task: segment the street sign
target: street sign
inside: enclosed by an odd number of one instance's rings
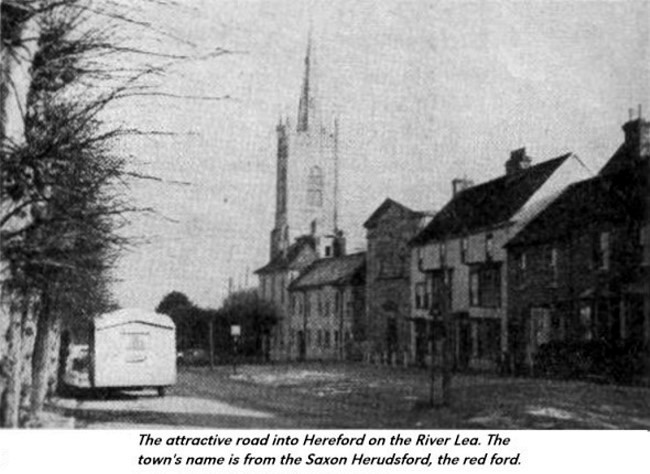
[[[231,325],[230,332],[232,337],[237,337],[241,335],[241,326],[239,325]]]

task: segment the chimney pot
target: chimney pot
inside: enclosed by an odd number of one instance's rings
[[[454,197],[461,192],[473,186],[474,185],[473,181],[465,178],[456,178],[452,180],[452,196]]]

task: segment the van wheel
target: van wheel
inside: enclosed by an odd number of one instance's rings
[[[164,387],[159,387],[157,388],[158,396],[160,397],[164,397],[166,393],[166,388]]]

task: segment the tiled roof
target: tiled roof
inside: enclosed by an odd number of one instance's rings
[[[364,271],[365,267],[365,252],[340,257],[320,259],[312,263],[289,287],[290,290],[298,290],[305,289],[327,285],[339,285],[351,282],[354,277]]]
[[[308,248],[315,249],[315,239],[311,236],[301,236],[293,244],[289,246],[286,252],[281,253],[264,266],[256,270],[254,273],[257,274],[271,273],[277,271],[293,268],[303,249]]]
[[[395,207],[399,209],[405,214],[410,216],[416,218],[422,217],[429,214],[423,212],[415,211],[390,198],[386,198],[382,204],[376,209],[366,221],[363,225],[365,228],[369,228],[373,226],[378,219],[391,207]]]
[[[630,170],[622,170],[615,173],[599,176],[572,184],[552,203],[529,223],[507,243],[508,247],[546,242],[561,238],[581,229],[588,229],[593,222],[604,222],[615,223],[630,220],[641,220],[643,213],[643,202],[641,177]]]
[[[421,245],[434,240],[468,234],[506,222],[511,219],[558,168],[569,158],[570,154],[566,154],[538,164],[513,174],[503,176],[498,178],[466,189],[458,193],[410,243],[416,245]]]

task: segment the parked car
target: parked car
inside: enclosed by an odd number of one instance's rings
[[[207,365],[209,362],[209,353],[207,350],[200,348],[193,348],[180,351],[177,355],[177,360],[179,364],[184,365]]]
[[[68,356],[65,362],[65,369],[63,381],[66,385],[81,388],[88,388],[91,386],[89,377],[90,359],[89,346],[86,344],[76,344],[70,346]]]

